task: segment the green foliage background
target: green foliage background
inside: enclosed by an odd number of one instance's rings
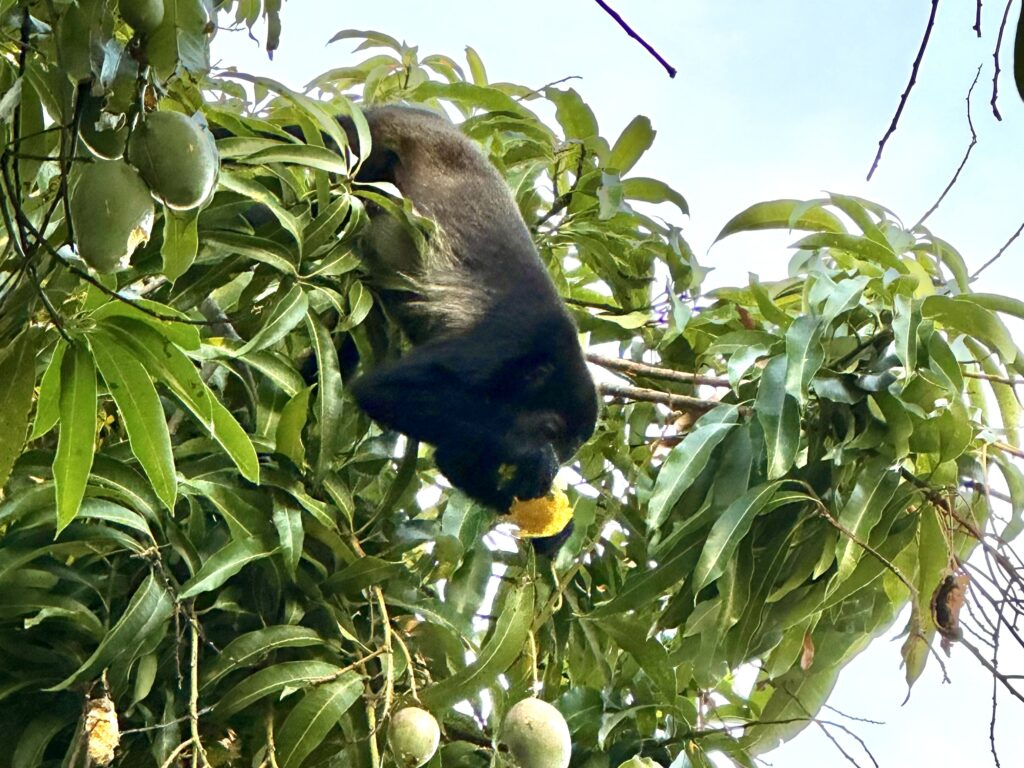
[[[362,53],[297,94],[267,79],[208,68],[214,8],[203,0],[165,0],[165,21],[148,39],[135,38],[106,0],[0,2],[6,32],[0,66],[4,234],[0,273],[0,728],[11,748],[0,753],[0,766],[85,765],[85,700],[110,696],[124,730],[117,765],[376,765],[388,757],[379,731],[394,708],[417,700],[442,722],[443,746],[430,767],[505,764],[498,725],[507,706],[533,691],[557,705],[573,730],[573,766],[611,768],[636,755],[678,768],[706,765],[715,751],[742,765],[800,730],[825,701],[842,666],[911,604],[903,653],[908,684],[921,675],[937,635],[932,596],[986,530],[1009,542],[1020,530],[1024,480],[1010,458],[1019,447],[1020,410],[1008,378],[1022,373],[1019,351],[999,314],[1024,317],[1024,303],[971,291],[963,261],[951,244],[874,203],[841,195],[755,204],[728,223],[721,236],[759,229],[799,230],[786,280],[709,291],[677,224],[686,200],[663,181],[630,174],[656,133],[640,115],[617,138],[602,137],[597,118],[573,89],[492,83],[472,48],[465,67],[375,32],[341,31]],[[366,199],[381,203],[419,232],[417,216],[370,188],[357,188],[336,117],[359,103],[406,101],[448,110],[502,171],[586,340],[629,385],[608,374],[600,426],[574,464],[575,532],[553,562],[506,538],[484,540],[496,518],[444,486],[428,453],[369,423],[347,396],[334,348],[348,334],[369,366],[402,344],[363,281],[357,247]],[[97,277],[74,255],[63,203],[90,151],[78,138],[86,93],[104,100],[99,127],[134,126],[145,108],[193,112],[234,135],[217,142],[222,163],[217,193],[200,212],[161,212],[153,238],[116,276]],[[279,2],[242,0],[220,4],[249,26],[263,13],[277,35]],[[1009,487],[1012,516],[995,518],[985,490],[994,471]],[[239,215],[257,202],[270,209],[275,221],[254,231]],[[734,673],[752,663],[760,670],[753,691],[734,688]],[[298,368],[310,353],[318,360],[317,381],[307,387]],[[632,369],[606,357],[659,365]],[[305,144],[281,131],[301,125]]]

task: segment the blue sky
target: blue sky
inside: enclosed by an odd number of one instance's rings
[[[649,116],[658,132],[656,144],[633,172],[665,179],[688,198],[692,216],[678,221],[703,264],[714,268],[711,284],[744,282],[750,270],[767,280],[785,276],[790,236],[739,235],[711,248],[715,235],[731,216],[753,202],[780,197],[815,197],[825,190],[863,196],[891,207],[909,226],[933,203],[957,167],[969,140],[964,98],[979,64],[984,64],[971,111],[980,140],[957,186],[928,223],[934,232],[957,246],[973,270],[992,256],[1024,220],[1024,111],[1009,74],[1012,39],[1005,41],[999,123],[990,110],[992,50],[1003,4],[984,3],[983,40],[973,36],[975,3],[940,3],[937,23],[913,93],[872,182],[864,178],[907,81],[931,5],[926,2],[779,0],[764,2],[668,0],[610,0],[612,5],[680,71],[674,81],[591,0],[519,0],[514,3],[394,0],[345,4],[334,0],[292,0],[285,4],[283,41],[272,62],[244,32],[219,34],[214,43],[215,60],[300,87],[319,72],[359,60],[351,41],[325,46],[331,35],[344,28],[375,29],[420,46],[421,53],[443,53],[461,60],[464,46],[472,45],[482,57],[492,81],[507,80],[537,87],[573,74],[582,78],[571,83],[593,107],[605,136],[614,137],[637,113]],[[831,703],[850,714],[886,722],[881,726],[847,723],[866,740],[881,766],[989,765],[988,724],[992,683],[961,648],[947,662],[952,684],[943,685],[933,663],[906,703],[895,628],[852,663],[841,677]],[[816,728],[766,758],[778,768],[817,768],[847,763]],[[1024,297],[1024,236],[974,284],[976,289]],[[1024,766],[1023,704],[1002,695],[997,736],[1003,766]]]

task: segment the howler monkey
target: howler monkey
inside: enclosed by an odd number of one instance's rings
[[[354,178],[356,182],[391,182],[418,212],[437,224],[422,254],[399,221],[372,206],[363,245],[370,276],[389,286],[381,290],[382,302],[414,345],[406,355],[371,369],[353,382],[351,390],[360,408],[378,423],[434,446],[437,466],[453,485],[484,504],[505,512],[514,498],[529,499],[548,493],[560,462],[567,461],[595,429],[598,399],[577,338],[576,328],[541,261],[508,187],[482,151],[443,115],[414,107],[386,106],[365,109],[373,145]],[[351,121],[341,119],[353,149],[358,152],[358,139]],[[405,286],[392,288],[396,274],[403,277]]]

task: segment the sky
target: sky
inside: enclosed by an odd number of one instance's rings
[[[466,44],[480,53],[492,81],[510,81],[537,87],[567,77],[594,110],[605,136],[614,138],[637,113],[649,116],[658,134],[654,146],[632,172],[665,180],[687,197],[691,217],[676,219],[702,264],[714,269],[708,284],[743,284],[749,271],[767,280],[784,277],[793,235],[743,234],[712,245],[723,224],[753,202],[784,197],[811,198],[828,191],[862,196],[885,205],[911,225],[932,205],[956,170],[970,141],[965,98],[979,65],[983,65],[971,107],[978,143],[956,186],[927,224],[961,251],[972,271],[992,257],[1024,221],[1024,109],[1010,77],[1012,38],[1004,41],[999,106],[1004,119],[996,121],[990,108],[994,43],[1004,4],[983,3],[982,40],[973,33],[975,2],[942,3],[912,94],[872,181],[864,179],[909,78],[931,4],[924,2],[777,0],[769,3],[744,0],[608,0],[679,72],[674,80],[592,0],[485,2],[478,0],[384,0],[355,3],[332,0],[291,0],[284,5],[282,41],[273,61],[245,32],[219,32],[214,43],[214,60],[300,88],[318,73],[366,58],[348,41],[326,46],[333,33],[348,28],[378,30],[420,47],[420,54],[443,53],[462,62]],[[851,715],[885,722],[884,726],[845,721],[867,743],[880,766],[991,765],[988,724],[992,682],[965,651],[955,648],[947,662],[948,685],[932,662],[906,704],[897,625],[843,671],[830,704]],[[811,728],[764,759],[777,768],[818,768],[849,764],[819,730]],[[1024,235],[975,281],[974,289],[1024,297]],[[1001,694],[996,738],[1003,766],[1024,766],[1024,705]],[[852,740],[840,733],[844,746],[864,767],[872,764]]]

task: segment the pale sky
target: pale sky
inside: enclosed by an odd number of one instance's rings
[[[463,46],[472,45],[482,57],[491,79],[540,86],[573,74],[583,78],[570,83],[593,108],[605,136],[613,139],[636,113],[649,116],[658,132],[656,143],[632,173],[665,179],[688,199],[691,217],[677,220],[703,265],[716,268],[709,284],[742,284],[750,270],[767,280],[784,277],[791,236],[742,235],[708,249],[723,223],[750,203],[781,197],[811,198],[827,190],[862,196],[890,207],[910,226],[933,203],[959,164],[969,140],[964,98],[979,64],[984,64],[971,109],[979,140],[959,183],[927,225],[959,249],[972,271],[992,256],[1024,220],[1024,106],[1017,97],[1010,74],[1013,16],[1003,50],[999,124],[991,113],[992,51],[1003,3],[984,3],[983,39],[973,36],[975,2],[943,3],[914,91],[871,183],[864,178],[905,87],[931,5],[926,2],[779,0],[770,3],[733,0],[609,0],[611,4],[680,72],[674,81],[591,0],[493,2],[389,0],[353,3],[330,0],[291,0],[284,6],[282,43],[272,62],[244,32],[219,34],[214,43],[214,60],[299,87],[323,70],[360,61],[367,53],[352,54],[353,41],[324,46],[333,33],[346,28],[378,30],[419,46],[421,55],[440,52],[464,63]],[[965,651],[955,648],[947,666],[953,684],[943,685],[936,665],[931,662],[906,706],[896,626],[845,669],[829,703],[852,715],[886,722],[881,726],[846,722],[867,743],[882,768],[944,765],[991,766],[988,737],[992,682]],[[777,768],[817,768],[846,765],[845,758],[813,727],[765,759]],[[1024,766],[1024,706],[1002,693],[997,738],[1003,767]],[[974,284],[975,289],[1024,297],[1024,236]],[[863,767],[872,763],[847,736],[836,734]]]

